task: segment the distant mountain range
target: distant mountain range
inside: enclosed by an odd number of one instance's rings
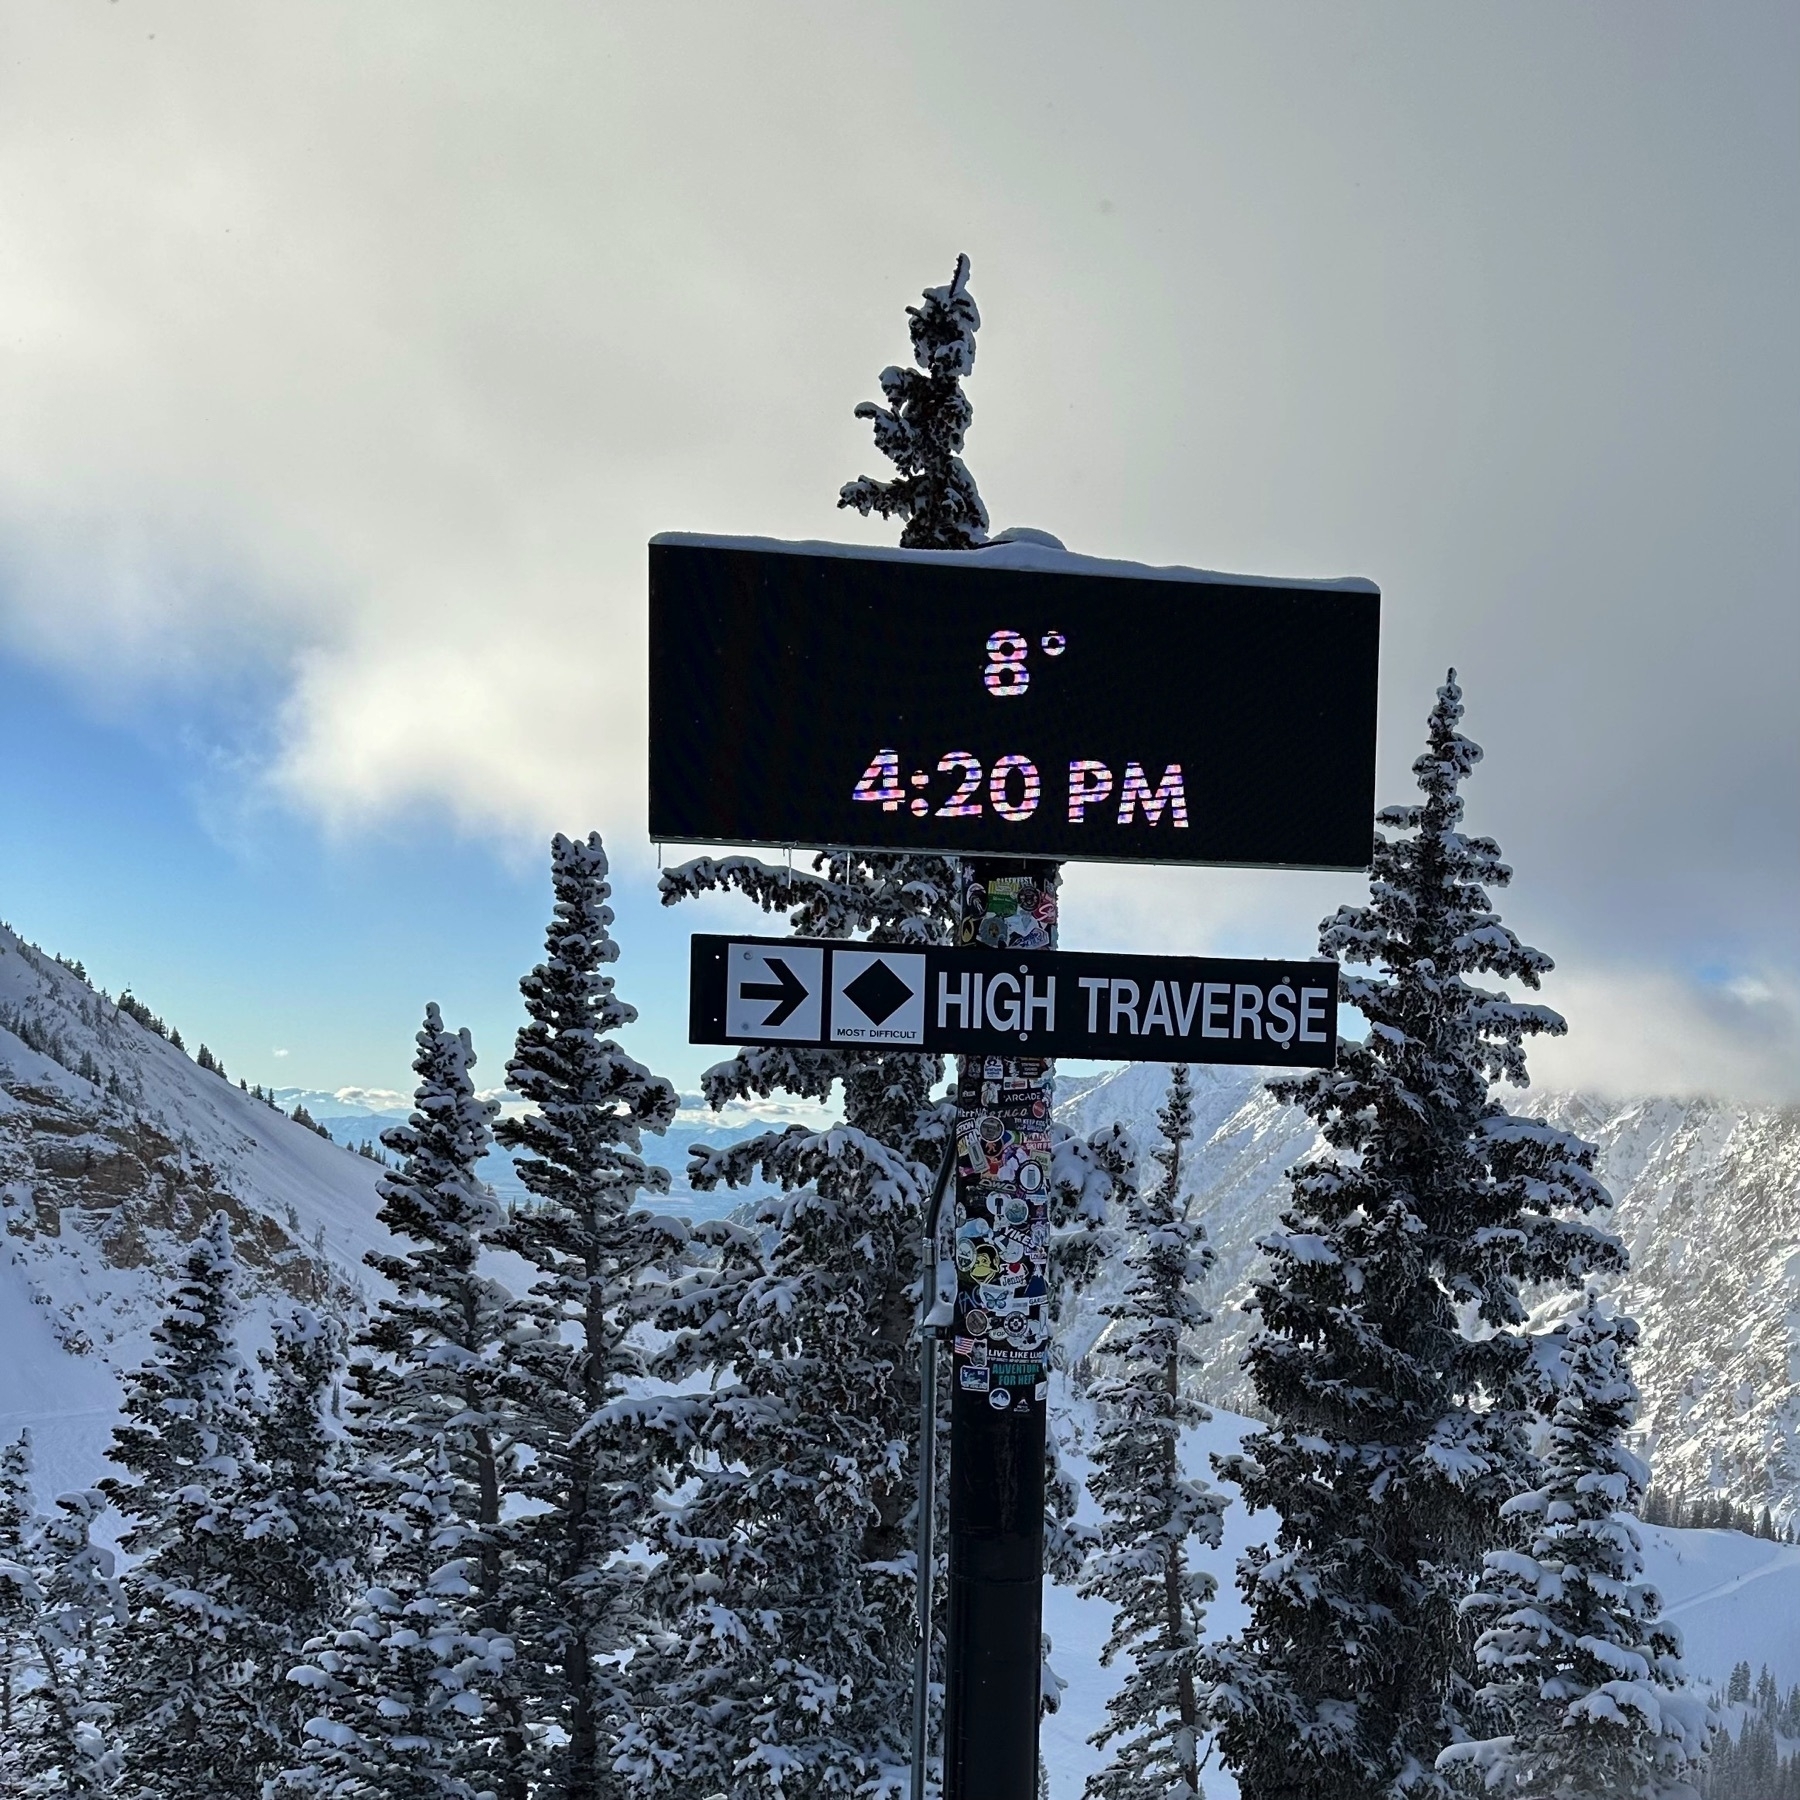
[[[763,1103],[754,1110],[733,1106],[715,1115],[699,1095],[684,1095],[678,1116],[665,1137],[646,1136],[642,1144],[645,1161],[669,1171],[672,1185],[665,1204],[691,1217],[717,1217],[765,1190],[759,1187],[696,1193],[687,1180],[688,1147],[698,1145],[716,1146],[729,1143],[760,1127],[778,1127],[789,1122],[823,1122],[827,1115],[816,1107]],[[299,1106],[338,1143],[354,1149],[367,1142],[379,1146],[381,1130],[410,1116],[410,1098],[389,1090],[348,1087],[333,1090],[282,1088],[272,1090],[272,1099],[290,1114]],[[523,1200],[527,1195],[509,1153],[496,1146],[481,1163],[481,1173],[502,1200]],[[503,1111],[522,1111],[522,1103],[504,1090],[487,1090],[482,1097],[500,1101]]]

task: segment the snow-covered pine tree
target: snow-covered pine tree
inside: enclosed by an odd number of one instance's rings
[[[1060,1125],[1052,1125],[1052,1178],[1049,1205],[1051,1318],[1055,1326],[1119,1245],[1117,1223],[1123,1219],[1136,1189],[1137,1151],[1129,1133],[1117,1122],[1084,1140]],[[1047,1579],[1067,1587],[1078,1584],[1099,1541],[1097,1532],[1077,1516],[1085,1490],[1079,1471],[1064,1458],[1057,1418],[1046,1412],[1046,1452],[1044,1571]],[[1044,1634],[1041,1712],[1046,1716],[1059,1712],[1067,1683],[1052,1664],[1053,1640]],[[1068,1373],[1061,1344],[1053,1336],[1045,1358],[1050,1367]],[[1040,1762],[1040,1788],[1047,1794],[1048,1773]]]
[[[762,1132],[721,1152],[694,1155],[699,1186],[769,1180],[783,1191],[743,1226],[719,1220],[695,1231],[706,1264],[676,1288],[667,1321],[677,1336],[658,1366],[664,1375],[708,1377],[708,1387],[668,1406],[663,1430],[690,1458],[690,1480],[659,1524],[656,1591],[667,1629],[643,1669],[656,1703],[642,1709],[623,1758],[639,1788],[682,1795],[858,1792],[904,1764],[914,1610],[912,1424],[918,1366],[912,1337],[922,1210],[953,1110],[933,1095],[940,1059],[904,1052],[757,1047],[707,1072],[704,1089],[712,1107],[780,1091],[823,1103],[842,1084],[844,1123],[828,1131]],[[898,478],[847,483],[838,504],[903,520],[902,546],[969,550],[984,540],[987,512],[960,454],[972,414],[960,380],[972,367],[979,319],[962,257],[951,282],[908,311],[918,371],[887,368],[880,379],[888,406],[860,405]],[[794,935],[915,944],[950,942],[956,919],[956,870],[941,856],[843,853],[816,856],[810,875],[743,857],[698,859],[663,875],[664,904],[724,889],[786,916]]]
[[[27,1678],[35,1660],[35,1629],[40,1592],[30,1566],[35,1522],[32,1504],[30,1435],[23,1431],[0,1452],[0,1793],[17,1789],[29,1702]]]
[[[107,1700],[113,1643],[126,1614],[125,1600],[115,1575],[113,1553],[92,1541],[93,1524],[106,1509],[106,1497],[95,1489],[59,1495],[54,1514],[43,1521],[34,1545],[35,1644],[40,1685],[32,1693],[33,1715],[22,1745],[22,1785],[16,1790],[31,1800],[86,1800],[116,1792],[122,1758],[112,1740],[113,1710]]]
[[[896,466],[898,476],[886,481],[864,476],[844,485],[838,506],[905,521],[900,543],[904,548],[963,550],[984,542],[989,520],[974,480],[960,458],[973,411],[960,383],[973,369],[980,314],[968,289],[969,259],[960,255],[950,284],[923,291],[923,305],[907,308],[916,369],[886,368],[879,377],[886,405],[866,401],[857,406],[854,416],[872,421],[876,448]]]
[[[126,1377],[121,1423],[106,1454],[125,1472],[99,1483],[101,1491],[131,1521],[121,1545],[135,1561],[123,1583],[128,1611],[112,1660],[112,1696],[124,1769],[121,1792],[148,1800],[201,1791],[231,1800],[258,1796],[264,1769],[282,1748],[269,1720],[269,1672],[257,1667],[258,1623],[248,1597],[248,1559],[239,1507],[251,1422],[252,1395],[248,1375],[234,1347],[237,1271],[227,1216],[220,1211],[189,1249],[146,1364]]]
[[[275,1318],[272,1346],[259,1354],[267,1389],[255,1407],[236,1517],[246,1545],[245,1594],[258,1642],[261,1698],[271,1734],[281,1745],[278,1762],[290,1760],[312,1710],[303,1692],[286,1680],[308,1644],[338,1625],[357,1569],[364,1534],[354,1500],[347,1447],[340,1434],[327,1426],[325,1409],[343,1368],[341,1329],[303,1306],[295,1306]]]
[[[1660,1595],[1644,1578],[1641,1542],[1630,1513],[1641,1500],[1648,1472],[1622,1441],[1636,1417],[1639,1395],[1627,1362],[1638,1328],[1590,1294],[1563,1333],[1566,1379],[1551,1419],[1538,1486],[1507,1501],[1501,1512],[1522,1530],[1521,1547],[1489,1551],[1479,1590],[1463,1602],[1464,1613],[1483,1627],[1474,1654],[1487,1683],[1476,1696],[1476,1716],[1500,1727],[1493,1738],[1459,1743],[1440,1753],[1439,1768],[1479,1768],[1490,1791],[1540,1800],[1694,1800],[1713,1722],[1706,1702],[1685,1684],[1678,1630],[1661,1617]]]
[[[784,1192],[754,1205],[749,1220],[699,1223],[694,1237],[713,1260],[691,1271],[664,1318],[677,1333],[658,1370],[667,1377],[709,1374],[710,1385],[663,1403],[663,1426],[692,1451],[691,1482],[666,1509],[655,1539],[666,1554],[652,1586],[668,1627],[644,1680],[655,1696],[625,1747],[634,1781],[654,1793],[744,1796],[872,1791],[903,1776],[915,1613],[912,1541],[917,1364],[913,1333],[922,1211],[952,1108],[931,1095],[940,1064],[916,1053],[774,1047],[747,1049],[703,1078],[712,1105],[782,1091],[825,1102],[842,1083],[844,1121],[823,1131],[794,1126],[693,1155],[691,1178],[701,1188],[768,1180]],[[849,854],[816,857],[811,875],[742,858],[701,859],[664,874],[665,901],[731,888],[786,916],[795,935],[909,944],[948,941],[955,924],[954,871],[945,858]],[[1109,1200],[1131,1168],[1129,1143],[1115,1130],[1087,1142],[1053,1129],[1054,1266],[1074,1277],[1086,1271]]]
[[[290,1678],[313,1701],[300,1765],[283,1772],[273,1786],[276,1794],[309,1800],[494,1800],[489,1757],[482,1755],[489,1695],[507,1678],[511,1640],[480,1627],[479,1551],[464,1511],[468,1486],[441,1437],[427,1452],[386,1473],[377,1528],[378,1576],[352,1607],[342,1627],[313,1642]]]
[[[1116,1122],[1084,1140],[1059,1125],[1052,1128],[1053,1160],[1049,1222],[1051,1230],[1049,1277],[1052,1322],[1055,1326],[1120,1245],[1119,1225],[1136,1194],[1137,1150],[1127,1130]],[[1063,1585],[1078,1584],[1099,1538],[1092,1528],[1076,1519],[1084,1488],[1078,1472],[1063,1460],[1055,1416],[1046,1415],[1046,1511],[1044,1560],[1047,1577]],[[1046,1358],[1051,1367],[1067,1372],[1061,1345],[1053,1338]],[[1046,1662],[1047,1694],[1059,1692],[1062,1684]]]
[[[523,1800],[536,1766],[523,1685],[506,1632],[508,1497],[517,1490],[514,1426],[499,1342],[517,1322],[512,1294],[479,1267],[483,1244],[500,1230],[505,1216],[477,1169],[490,1144],[496,1103],[476,1096],[471,1071],[476,1061],[468,1031],[450,1031],[433,1003],[416,1038],[414,1108],[407,1122],[384,1130],[381,1140],[401,1161],[378,1182],[381,1221],[405,1248],[366,1257],[391,1286],[358,1344],[350,1375],[350,1420],[359,1463],[359,1500],[368,1518],[371,1583],[344,1630],[314,1641],[296,1679],[318,1699],[306,1726],[306,1767],[288,1774],[291,1789],[334,1795],[399,1791],[452,1796],[492,1789],[504,1800]]]
[[[1376,972],[1342,976],[1340,997],[1369,1021],[1367,1042],[1340,1041],[1337,1069],[1272,1084],[1318,1122],[1331,1151],[1296,1170],[1284,1230],[1264,1241],[1272,1270],[1254,1294],[1262,1325],[1245,1356],[1257,1397],[1274,1421],[1220,1465],[1251,1505],[1277,1514],[1276,1544],[1251,1550],[1238,1569],[1251,1623],[1205,1659],[1220,1744],[1247,1800],[1374,1800],[1448,1792],[1435,1756],[1454,1737],[1474,1672],[1458,1607],[1499,1535],[1498,1507],[1533,1479],[1520,1421],[1539,1405],[1520,1284],[1571,1284],[1625,1260],[1617,1240],[1570,1214],[1608,1206],[1588,1145],[1540,1122],[1511,1116],[1489,1093],[1494,1078],[1525,1084],[1525,1039],[1566,1029],[1556,1013],[1479,988],[1469,977],[1491,973],[1535,989],[1551,961],[1505,928],[1487,896],[1511,878],[1492,839],[1463,835],[1460,788],[1482,753],[1457,730],[1463,702],[1452,671],[1430,715],[1427,751],[1413,764],[1423,799],[1379,814],[1369,904],[1343,908],[1321,928],[1321,953]]]
[[[621,1761],[640,1789],[674,1795],[760,1796],[875,1792],[904,1779],[915,1613],[913,1434],[919,1369],[913,1338],[922,1211],[954,1109],[933,1096],[940,1060],[902,1051],[751,1048],[708,1071],[703,1086],[712,1107],[780,1092],[825,1103],[841,1085],[843,1122],[823,1132],[798,1126],[692,1156],[698,1187],[768,1181],[783,1191],[753,1207],[748,1224],[720,1220],[695,1227],[700,1260],[673,1292],[664,1321],[675,1333],[658,1373],[707,1380],[666,1402],[660,1426],[691,1459],[655,1533],[664,1555],[652,1584],[664,1629],[644,1665],[645,1705]],[[889,368],[880,378],[888,407],[860,406],[899,479],[848,483],[839,505],[904,519],[903,547],[972,550],[984,540],[988,516],[960,453],[972,414],[959,382],[972,367],[978,318],[962,257],[952,281],[909,312],[919,373]],[[768,912],[784,913],[794,935],[913,945],[951,941],[956,925],[956,866],[940,856],[843,852],[816,856],[809,874],[743,857],[698,859],[663,875],[664,904],[715,891],[738,891]],[[1057,1252],[1068,1269],[1084,1263],[1076,1232],[1099,1224],[1118,1167],[1117,1145],[1091,1146],[1054,1131]]]
[[[532,1425],[531,1497],[542,1509],[520,1528],[528,1540],[527,1564],[544,1575],[521,1595],[509,1621],[523,1661],[550,1672],[545,1716],[561,1741],[536,1792],[592,1800],[619,1789],[611,1758],[630,1715],[630,1655],[643,1636],[640,1609],[641,1566],[625,1554],[644,1539],[660,1481],[656,1439],[644,1430],[638,1400],[645,1363],[637,1332],[653,1303],[650,1273],[679,1259],[687,1239],[681,1222],[640,1209],[641,1196],[667,1192],[669,1175],[640,1156],[642,1133],[666,1131],[679,1105],[673,1086],[625,1053],[610,1035],[635,1021],[637,1011],[618,997],[608,968],[616,959],[607,859],[598,833],[580,841],[558,834],[550,847],[554,905],[543,959],[520,983],[528,1014],[507,1070],[508,1086],[531,1106],[530,1113],[500,1121],[495,1137],[510,1149],[534,1204],[517,1212],[499,1240],[542,1272],[532,1291],[541,1316],[508,1342],[509,1367]]]
[[[741,1185],[761,1177],[784,1191],[754,1206],[751,1220],[698,1223],[694,1236],[709,1258],[677,1286],[665,1321],[678,1333],[658,1369],[667,1377],[707,1377],[707,1385],[664,1403],[663,1428],[692,1454],[689,1481],[668,1504],[654,1536],[665,1555],[652,1587],[666,1629],[645,1669],[646,1703],[624,1749],[632,1781],[649,1791],[687,1797],[859,1793],[905,1765],[915,1594],[910,1535],[917,1366],[912,1336],[923,1203],[943,1144],[949,1108],[931,1097],[939,1060],[912,1052],[749,1048],[703,1078],[711,1105],[782,1091],[824,1102],[843,1084],[843,1124],[763,1132],[722,1150],[692,1151],[695,1185]],[[734,889],[787,916],[795,934],[914,944],[948,941],[955,909],[952,870],[941,858],[847,854],[815,858],[815,874],[798,873],[745,858],[703,859],[664,874],[664,902],[715,889]]]
[[[1091,1390],[1100,1427],[1088,1486],[1105,1514],[1098,1545],[1091,1556],[1080,1591],[1115,1607],[1112,1631],[1101,1655],[1107,1667],[1124,1651],[1132,1666],[1107,1706],[1107,1723],[1091,1741],[1110,1752],[1107,1763],[1086,1781],[1087,1800],[1200,1799],[1200,1744],[1203,1733],[1198,1672],[1204,1609],[1216,1590],[1213,1576],[1193,1564],[1194,1550],[1220,1543],[1224,1500],[1203,1481],[1183,1472],[1180,1435],[1210,1417],[1205,1407],[1182,1391],[1182,1379],[1201,1363],[1194,1333],[1210,1319],[1196,1293],[1214,1257],[1181,1192],[1183,1148],[1194,1134],[1192,1088],[1187,1065],[1175,1065],[1159,1120],[1162,1142],[1153,1154],[1164,1173],[1128,1206],[1124,1288],[1104,1309],[1111,1322],[1093,1353],[1102,1370]]]

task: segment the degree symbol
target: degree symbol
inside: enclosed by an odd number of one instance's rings
[[[1061,655],[1066,647],[1066,639],[1063,633],[1054,629],[1045,633],[1041,640],[1041,647],[1046,655],[1054,657]]]

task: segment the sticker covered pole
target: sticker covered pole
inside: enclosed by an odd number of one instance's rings
[[[949,1578],[944,1756],[944,1800],[1036,1800],[1040,1700],[1047,1351],[1050,1327],[1048,1271],[1052,1065],[1042,1057],[989,1055],[960,1058],[957,1097],[957,1154],[954,1223],[958,1280],[954,1322],[948,1534]],[[1055,946],[1057,868],[1045,863],[979,861],[964,864],[958,926],[962,942],[1029,955]]]

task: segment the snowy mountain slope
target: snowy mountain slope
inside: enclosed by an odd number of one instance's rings
[[[1630,1246],[1633,1267],[1617,1295],[1645,1328],[1636,1372],[1645,1397],[1646,1442],[1661,1486],[1694,1494],[1711,1485],[1754,1507],[1769,1503],[1783,1521],[1800,1515],[1800,1111],[1707,1100],[1646,1099],[1614,1103],[1591,1095],[1527,1091],[1509,1104],[1578,1132],[1600,1146],[1597,1168],[1616,1198],[1614,1225]],[[1236,1361],[1255,1323],[1242,1309],[1261,1261],[1255,1240],[1275,1226],[1287,1195],[1285,1171],[1319,1147],[1312,1124],[1268,1095],[1258,1070],[1195,1069],[1196,1102],[1204,1109],[1188,1154],[1187,1181],[1218,1255],[1206,1297],[1214,1312],[1204,1389],[1217,1403],[1245,1410],[1251,1402]],[[1120,1118],[1148,1150],[1168,1075],[1162,1065],[1140,1064],[1066,1086],[1056,1112],[1072,1125],[1089,1131]],[[1096,1293],[1078,1310],[1066,1342],[1078,1355],[1099,1328]]]
[[[1646,1397],[1644,1418],[1661,1485],[1694,1494],[1712,1485],[1756,1506],[1770,1502],[1785,1521],[1800,1502],[1800,1109],[1752,1108],[1711,1101],[1647,1100],[1609,1108],[1581,1096],[1549,1095],[1536,1111],[1602,1145],[1600,1166],[1618,1201],[1618,1227],[1632,1253],[1632,1270],[1619,1295],[1645,1326],[1636,1371]]]
[[[259,1335],[258,1321],[283,1294],[349,1309],[363,1284],[362,1254],[387,1236],[375,1219],[377,1166],[334,1145],[207,1070],[67,968],[0,927],[0,1435],[4,1439],[29,1425],[37,1445],[38,1482],[46,1493],[94,1481],[117,1404],[115,1372],[141,1360],[168,1276],[178,1254],[217,1209],[229,1214],[250,1293],[250,1341]]]
[[[1783,1689],[1800,1679],[1800,1549],[1728,1531],[1645,1528],[1643,1534],[1647,1573],[1663,1593],[1667,1615],[1682,1630],[1689,1673],[1722,1695],[1735,1662],[1747,1659],[1754,1671],[1766,1664]],[[1086,1777],[1103,1759],[1087,1740],[1105,1723],[1105,1702],[1118,1687],[1123,1668],[1102,1669],[1098,1658],[1110,1628],[1110,1608],[1052,1584],[1045,1593],[1045,1629],[1052,1641],[1051,1664],[1067,1684],[1060,1711],[1043,1722],[1042,1749],[1052,1800],[1078,1800]],[[1244,1508],[1231,1485],[1213,1476],[1209,1457],[1235,1449],[1254,1423],[1224,1411],[1183,1439],[1183,1463],[1229,1495],[1222,1545],[1202,1559],[1219,1584],[1207,1616],[1208,1636],[1224,1636],[1246,1623],[1246,1612],[1233,1584],[1236,1561],[1247,1546],[1264,1538],[1274,1520]],[[1069,1399],[1060,1379],[1052,1395],[1065,1461],[1086,1477],[1086,1450],[1096,1427],[1090,1404]],[[1207,1800],[1235,1800],[1236,1784],[1215,1764],[1202,1773]],[[1088,1523],[1099,1523],[1091,1500],[1085,1500],[1080,1514]]]
[[[260,1343],[269,1311],[284,1295],[320,1302],[347,1316],[379,1282],[362,1262],[366,1251],[392,1246],[376,1217],[381,1165],[343,1147],[370,1139],[410,1110],[404,1096],[380,1089],[284,1090],[276,1097],[338,1127],[334,1143],[206,1068],[66,965],[0,927],[0,1439],[33,1429],[38,1485],[46,1496],[97,1479],[118,1400],[117,1372],[141,1362],[171,1272],[182,1250],[218,1208],[229,1213],[249,1293],[246,1343]],[[755,1129],[828,1117],[811,1104],[732,1107],[717,1116],[690,1099],[666,1138],[645,1140],[648,1156],[674,1173],[670,1209],[712,1217],[746,1201],[748,1190],[695,1195],[684,1178],[690,1143],[721,1144]],[[495,1150],[485,1166],[503,1200],[524,1197],[510,1159]],[[533,1276],[510,1261],[496,1272],[521,1289]]]

